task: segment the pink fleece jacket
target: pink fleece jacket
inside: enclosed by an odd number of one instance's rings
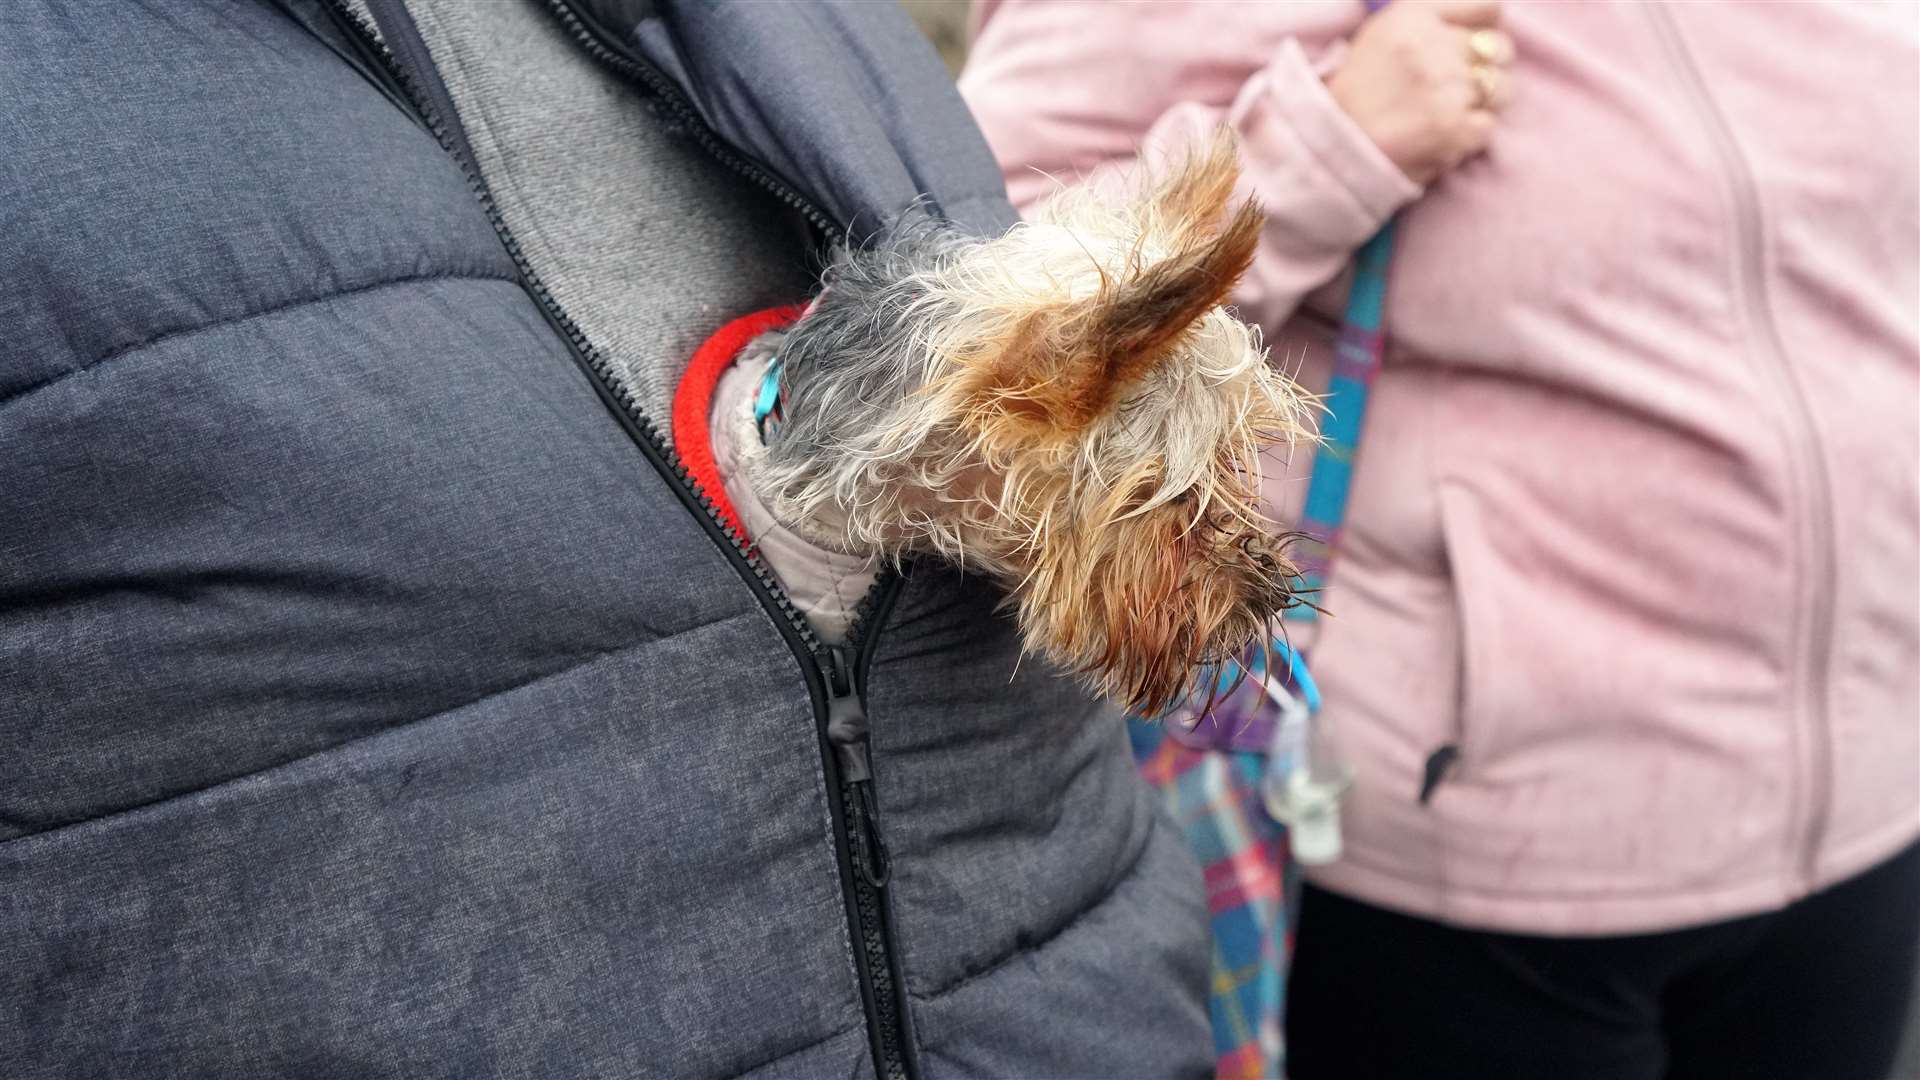
[[[1920,19],[1910,5],[1509,3],[1518,93],[1488,152],[1421,193],[1345,118],[1319,79],[1365,14],[1358,0],[1087,5],[1064,0],[987,0],[963,88],[1023,205],[1044,199],[1052,181],[1174,146],[1224,122],[1239,131],[1248,183],[1272,213],[1262,249],[1237,301],[1274,347],[1323,381],[1341,273],[1354,247],[1404,207],[1387,308],[1392,347],[1377,387],[1315,662],[1330,724],[1358,774],[1347,808],[1348,855],[1316,880],[1369,902],[1463,925],[1549,934],[1617,934],[1673,928],[1772,909],[1874,865],[1920,836],[1920,94]],[[1307,454],[1269,477],[1278,514],[1297,510]],[[1424,805],[1418,798],[1428,756],[1451,743],[1461,756]]]

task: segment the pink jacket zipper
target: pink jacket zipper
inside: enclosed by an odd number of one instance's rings
[[[1800,722],[1796,735],[1799,751],[1796,817],[1804,823],[1789,851],[1810,890],[1817,882],[1816,861],[1831,799],[1831,754],[1827,696],[1833,626],[1832,590],[1836,572],[1830,489],[1820,435],[1798,371],[1789,360],[1768,298],[1763,217],[1759,191],[1746,157],[1714,100],[1671,12],[1662,4],[1639,5],[1669,55],[1684,91],[1723,164],[1733,214],[1739,311],[1782,405],[1787,428],[1782,445],[1794,485],[1804,496],[1804,512],[1793,518],[1800,563],[1791,627]]]

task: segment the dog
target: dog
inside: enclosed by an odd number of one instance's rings
[[[865,247],[836,252],[823,291],[794,323],[758,337],[741,355],[774,363],[778,428],[732,413],[715,421],[714,438],[732,440],[727,483],[785,530],[856,568],[932,555],[996,578],[1007,590],[1026,648],[1083,677],[1089,687],[1145,715],[1157,715],[1187,695],[1198,671],[1267,642],[1274,615],[1301,600],[1285,536],[1260,512],[1259,455],[1266,446],[1310,440],[1313,400],[1269,362],[1258,332],[1222,306],[1253,257],[1265,218],[1251,200],[1230,207],[1238,171],[1234,142],[1223,134],[1164,175],[1115,200],[1091,184],[1062,190],[1033,219],[986,240],[937,223],[902,224]]]

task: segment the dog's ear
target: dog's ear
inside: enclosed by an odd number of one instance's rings
[[[1195,147],[1183,162],[1146,193],[1144,217],[1149,221],[1149,228],[1180,234],[1213,235],[1218,232],[1239,178],[1237,140],[1230,129],[1222,127],[1206,142]]]
[[[1044,303],[1018,320],[1013,334],[988,365],[982,387],[991,404],[1017,425],[1038,424],[1062,436],[1077,433],[1115,404],[1121,391],[1169,356],[1194,322],[1227,297],[1251,262],[1264,224],[1264,213],[1251,201],[1226,214],[1238,172],[1232,139],[1221,137],[1146,195],[1131,215],[1141,228],[1136,243],[1120,268],[1101,268],[1101,286],[1089,297]]]

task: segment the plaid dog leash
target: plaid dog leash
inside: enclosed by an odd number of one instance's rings
[[[1155,786],[1201,863],[1208,894],[1213,947],[1210,1003],[1217,1069],[1222,1080],[1276,1077],[1283,1072],[1282,1023],[1284,975],[1293,944],[1287,908],[1298,887],[1298,862],[1288,851],[1303,838],[1276,823],[1265,803],[1296,762],[1281,760],[1301,753],[1320,698],[1306,665],[1280,633],[1272,650],[1250,649],[1241,668],[1220,672],[1211,716],[1197,717],[1197,700],[1159,720],[1133,716],[1129,723],[1142,773]],[[1326,401],[1329,411],[1314,458],[1299,528],[1309,535],[1297,557],[1304,588],[1323,589],[1344,521],[1369,393],[1383,360],[1386,273],[1392,255],[1394,225],[1390,222],[1358,252]],[[1311,626],[1320,613],[1305,606],[1291,610],[1283,626]],[[1370,14],[1385,6],[1386,0],[1368,0]],[[1270,655],[1279,671],[1263,670]]]

